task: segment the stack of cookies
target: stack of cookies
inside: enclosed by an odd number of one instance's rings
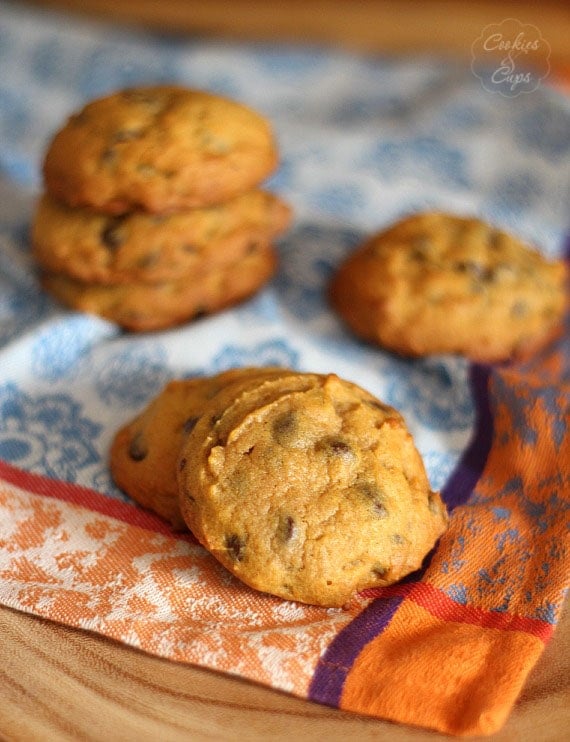
[[[291,210],[282,200],[258,187],[278,164],[278,150],[269,122],[251,109],[216,95],[174,86],[155,86],[125,90],[89,103],[56,134],[45,156],[44,169],[45,192],[38,204],[32,231],[33,253],[41,269],[43,286],[69,307],[100,315],[132,331],[160,330],[231,305],[253,294],[275,273],[276,255],[272,242],[289,224]]]
[[[447,526],[447,512],[438,492],[431,491],[423,462],[400,414],[357,385],[333,375],[302,373],[280,368],[247,368],[231,370],[210,378],[170,382],[140,415],[118,431],[111,446],[110,469],[117,484],[142,505],[155,511],[179,528],[187,525],[203,546],[227,569],[250,587],[290,600],[325,606],[343,606],[362,589],[390,585],[417,569]]]

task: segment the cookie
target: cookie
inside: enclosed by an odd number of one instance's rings
[[[550,261],[514,237],[479,220],[440,213],[421,213],[405,219],[386,231],[374,235],[346,259],[332,278],[329,289],[331,304],[356,335],[403,355],[418,356],[441,353],[460,354],[479,362],[494,362],[525,357],[545,343],[560,325],[566,302],[566,270],[562,261]]]
[[[85,208],[71,208],[45,194],[38,203],[32,230],[33,254],[38,263],[49,273],[60,273],[84,282],[123,283],[138,281],[154,283],[173,280],[192,271],[225,266],[243,258],[253,243],[270,241],[286,228],[290,219],[290,208],[276,196],[260,190],[253,190],[237,197],[222,205],[159,216],[138,212],[117,216],[106,216]]]
[[[91,102],[69,119],[63,128],[56,133],[47,150],[43,167],[44,183],[49,193],[71,206],[90,206],[105,213],[118,214],[141,209],[157,214],[202,207],[223,202],[256,186],[275,169],[278,159],[276,142],[269,122],[262,116],[244,105],[214,94],[172,85],[157,85],[123,90]]]
[[[361,590],[391,584],[420,567],[423,560],[447,526],[447,513],[439,495],[430,488],[424,465],[401,415],[361,388],[334,375],[296,374],[277,379],[268,379],[241,394],[217,416],[203,415],[188,435],[181,449],[178,474],[180,505],[183,516],[199,541],[234,575],[253,588],[284,598],[324,606],[342,606]]]
[[[271,245],[254,244],[244,258],[229,265],[202,272],[198,272],[167,282],[155,283],[106,284],[84,283],[60,274],[44,273],[41,277],[43,288],[70,308],[104,317],[130,331],[152,331],[165,329],[234,305],[258,291],[274,274],[277,262],[276,252]]]
[[[114,437],[110,448],[109,457],[111,474],[117,486],[142,506],[153,511],[166,520],[177,530],[187,530],[178,505],[177,461],[184,438],[195,425],[207,406],[221,393],[232,387],[237,393],[245,385],[280,374],[282,369],[269,368],[238,368],[229,370],[213,376],[171,381],[163,389],[137,416],[119,429]]]

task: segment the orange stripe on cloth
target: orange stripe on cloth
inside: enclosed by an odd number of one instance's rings
[[[498,369],[492,374],[491,391],[494,402],[494,440],[484,472],[469,501],[454,510],[448,531],[444,536],[425,575],[426,580],[461,602],[488,610],[502,611],[556,623],[570,579],[569,529],[570,525],[570,428],[570,386],[557,366],[561,359],[555,354],[540,366],[540,374],[522,365]],[[552,372],[561,380],[556,388],[551,383]]]
[[[345,681],[340,707],[353,711],[440,730],[460,736],[494,733],[504,723],[530,669],[536,661],[544,646],[540,639],[523,631],[505,631],[473,624],[450,622],[437,617],[415,602],[406,600],[402,604],[386,630],[367,645],[359,655]]]
[[[527,363],[493,368],[490,379],[490,395],[494,426],[493,441],[485,469],[469,500],[453,510],[448,530],[441,539],[420,583],[396,586],[382,595],[404,596],[385,628],[362,647],[346,672],[339,701],[339,707],[462,736],[493,734],[503,725],[527,677],[551,635],[562,608],[570,577],[569,531],[570,501],[570,388],[567,336]]]

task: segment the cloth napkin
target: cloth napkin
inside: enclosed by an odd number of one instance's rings
[[[434,208],[480,216],[536,244],[548,256],[564,254],[570,191],[570,105],[545,83],[531,93],[506,98],[486,91],[469,69],[434,58],[386,59],[318,48],[175,39],[110,29],[0,2],[0,418],[0,604],[107,636],[159,656],[248,678],[322,704],[463,736],[494,733],[504,723],[528,674],[556,627],[570,580],[569,526],[570,490],[570,346],[568,325],[548,347],[525,363],[484,366],[445,356],[409,361],[359,342],[348,333],[326,304],[323,291],[334,268],[362,238],[412,210]],[[114,486],[108,471],[108,448],[115,431],[147,404],[169,379],[215,373],[234,366],[270,364],[339,375],[360,384],[402,411],[424,458],[433,488],[440,488],[451,512],[450,526],[421,571],[394,587],[364,591],[346,609],[326,609],[288,602],[250,590],[227,573],[187,534],[174,533],[161,519],[139,508]],[[41,159],[50,135],[73,110],[91,98],[126,85],[170,80],[223,93],[249,104],[271,118],[280,142],[283,164],[267,185],[293,205],[296,223],[279,244],[280,269],[270,285],[242,306],[167,332],[131,336],[101,319],[65,310],[39,289],[29,251],[29,223],[41,184]]]

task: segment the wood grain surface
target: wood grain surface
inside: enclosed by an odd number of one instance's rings
[[[451,739],[439,734],[336,711],[258,685],[212,672],[159,659],[95,635],[69,628],[5,608],[0,608],[0,737],[11,742],[78,740],[134,740],[138,742],[224,740],[260,742],[268,740],[344,740],[373,740],[381,742],[437,742]],[[489,739],[493,742],[562,742],[570,737],[570,614],[568,610],[532,673],[504,729]]]
[[[280,40],[334,44],[363,50],[394,53],[407,53],[411,51],[436,51],[470,58],[471,46],[486,25],[511,18],[537,26],[550,46],[553,65],[570,62],[570,3],[566,0],[471,0],[459,2],[451,0],[230,0],[104,0],[34,0],[37,5],[85,14],[116,22],[155,28],[180,34],[201,34],[245,39]]]

